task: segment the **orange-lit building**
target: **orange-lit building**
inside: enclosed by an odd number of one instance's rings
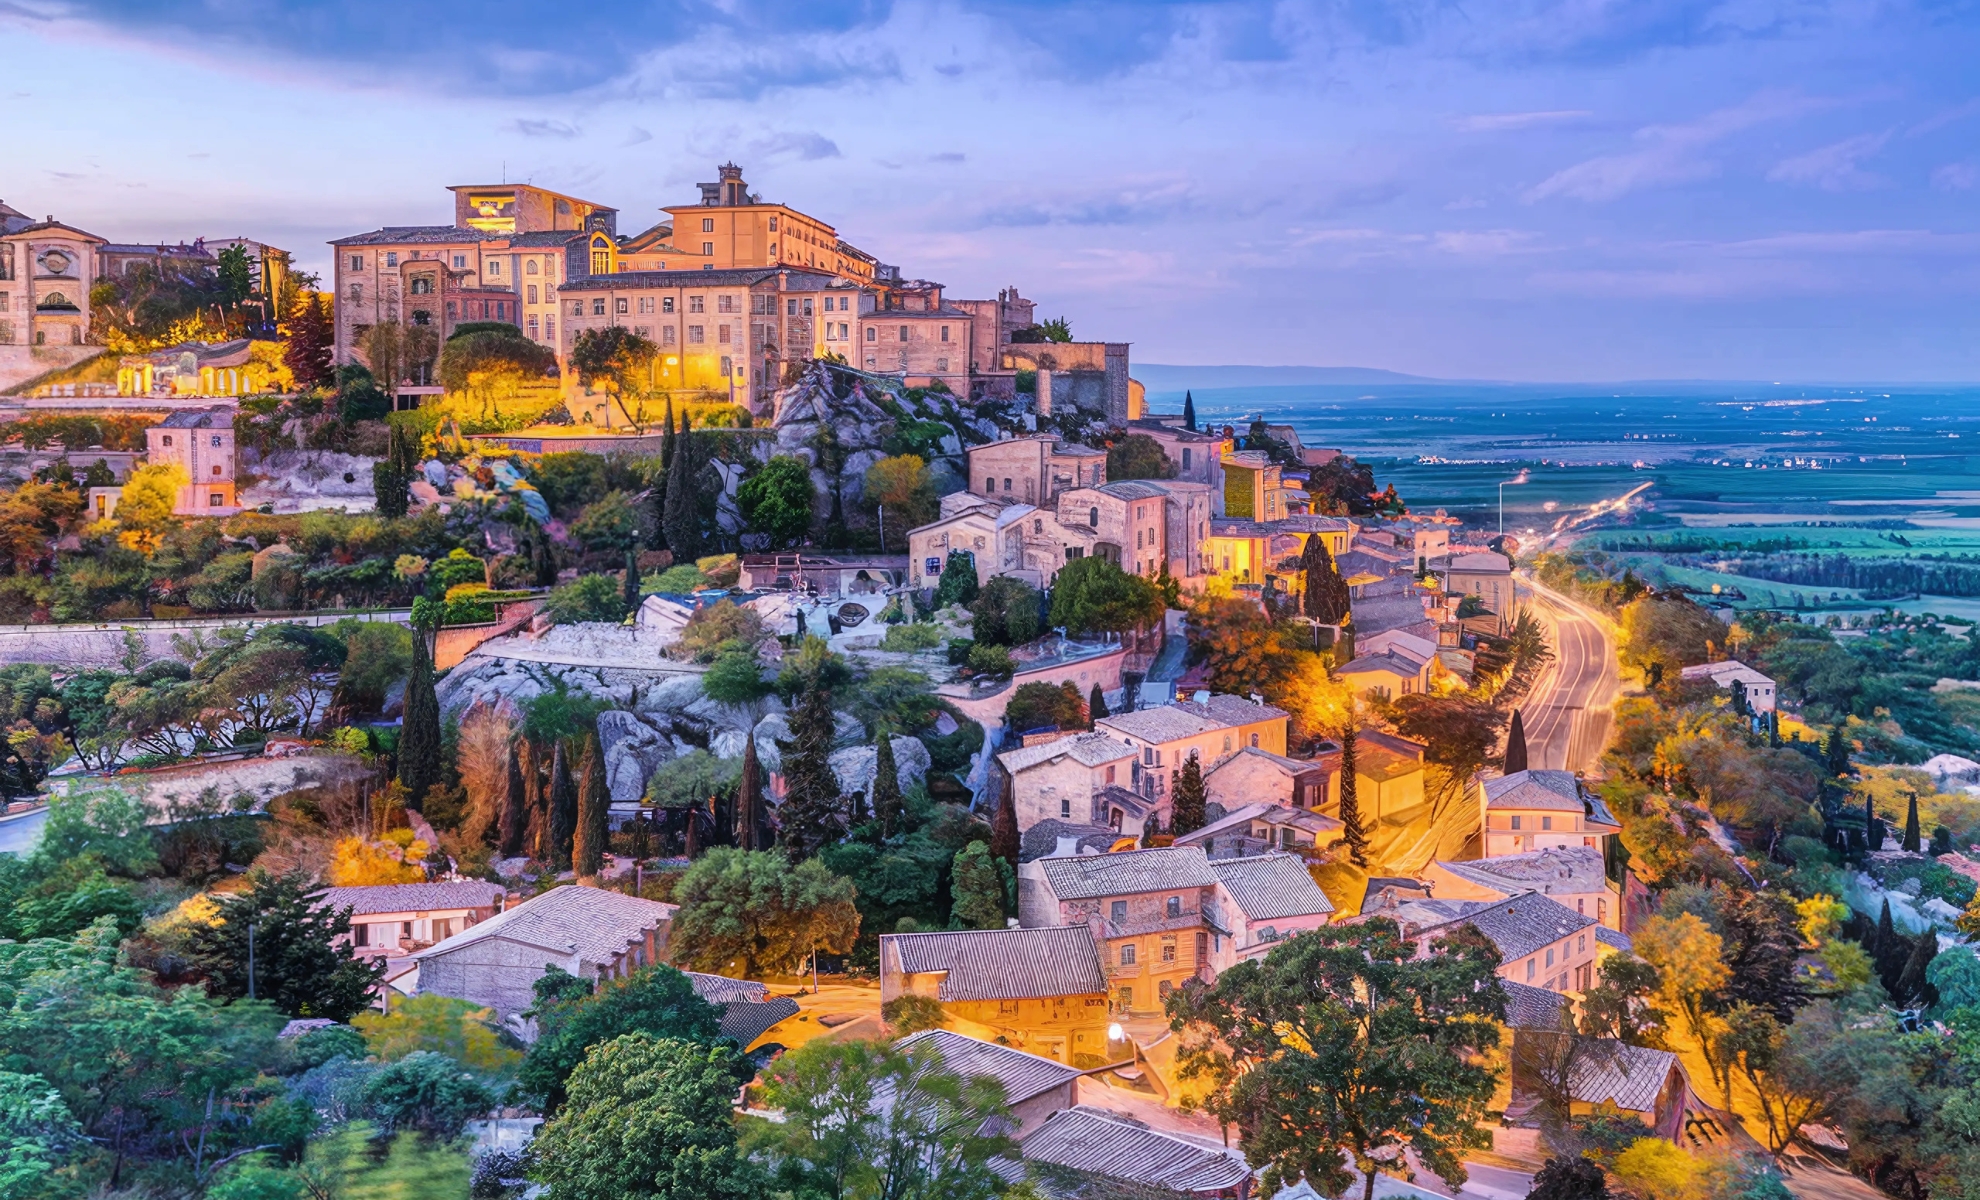
[[[840,239],[832,225],[780,203],[766,203],[749,191],[739,167],[731,162],[718,167],[718,181],[698,184],[702,195],[698,204],[663,208],[672,219],[671,243],[681,251],[699,256],[699,264],[714,269],[765,267],[794,267],[826,272],[857,283],[874,283],[878,264],[874,258]]]

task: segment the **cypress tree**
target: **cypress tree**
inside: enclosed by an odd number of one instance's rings
[[[1189,430],[1194,432],[1197,428],[1197,420],[1193,400],[1193,391],[1186,390],[1185,402],[1183,410],[1183,424]]]
[[[744,756],[738,794],[736,845],[746,851],[758,851],[766,848],[763,837],[763,812],[764,808],[762,773],[757,751],[754,730],[746,736]]]
[[[556,872],[570,869],[577,822],[577,788],[566,761],[565,746],[561,740],[555,744],[552,752],[548,808],[550,838],[549,863]]]
[[[417,624],[413,630],[413,660],[406,690],[402,730],[398,754],[397,777],[406,790],[408,807],[417,811],[423,803],[427,791],[439,778],[441,755],[441,736],[438,704],[434,686],[432,652],[427,630]]]
[[[418,466],[418,444],[396,421],[388,424],[388,443],[386,455],[373,466],[375,509],[381,517],[393,518],[406,516],[410,505],[410,486]]]
[[[579,767],[573,859],[573,869],[579,877],[596,876],[602,868],[609,841],[609,809],[610,797],[601,748],[595,733],[586,736]]]
[[[1831,776],[1840,776],[1848,774],[1850,769],[1849,747],[1844,735],[1844,725],[1838,724],[1830,732],[1825,752],[1826,764]]]
[[[528,795],[523,773],[522,758],[527,753],[528,741],[519,737],[511,749],[502,804],[498,817],[498,849],[502,857],[512,857],[522,852],[528,820]]]
[[[997,807],[992,819],[990,849],[993,857],[1003,863],[1008,870],[1015,871],[1021,851],[1021,835],[1015,810],[1013,781],[1010,775],[1000,770],[1002,780]]]
[[[1922,849],[1917,795],[1912,793],[1909,798],[1908,808],[1902,844],[1904,851],[1918,854]]]
[[[1356,766],[1357,760],[1355,731],[1349,727],[1341,733],[1342,758],[1340,792],[1339,817],[1343,824],[1342,841],[1348,848],[1352,861],[1358,866],[1365,866],[1368,841],[1358,809]]]
[[[687,417],[683,414],[681,436],[668,472],[668,484],[663,520],[667,542],[676,563],[692,563],[699,557],[702,545],[699,504],[694,481],[700,466],[695,440],[689,431]]]
[[[900,827],[904,807],[895,753],[892,748],[892,737],[890,732],[883,728],[877,741],[875,774],[873,788],[873,808],[883,839]]]
[[[641,583],[636,551],[628,549],[626,553],[623,586],[623,600],[628,614],[637,614],[641,603]]]
[[[1509,729],[1503,764],[1504,774],[1508,775],[1528,769],[1528,752],[1524,733],[1522,716],[1520,710],[1514,710]]]
[[[782,844],[788,858],[794,863],[816,854],[819,850],[842,839],[846,831],[846,815],[837,778],[829,761],[835,734],[831,690],[814,687],[791,716],[792,739],[781,742],[787,791],[779,812]]]
[[[1887,897],[1883,903],[1880,915],[1872,936],[1872,940],[1868,949],[1873,961],[1881,963],[1889,956],[1890,948],[1896,937],[1889,901]]]
[[[1899,1004],[1914,1007],[1925,1007],[1937,1001],[1936,990],[1927,979],[1927,969],[1939,951],[1935,927],[1928,926],[1913,946],[1898,975],[1892,998]]]
[[[1092,687],[1088,698],[1089,729],[1094,728],[1094,723],[1111,715],[1105,702],[1104,696],[1100,683],[1096,681]]]
[[[1304,574],[1304,593],[1302,611],[1306,617],[1327,624],[1339,624],[1347,618],[1350,607],[1350,597],[1347,584],[1340,574],[1321,535],[1308,535],[1301,554],[1300,567]]]
[[[1207,795],[1198,760],[1194,755],[1186,758],[1179,772],[1172,772],[1170,831],[1178,836],[1199,830],[1205,824]]]
[[[539,862],[547,862],[548,820],[545,790],[543,786],[541,755],[534,741],[526,736],[520,742],[517,759],[523,782],[526,823],[520,852]]]

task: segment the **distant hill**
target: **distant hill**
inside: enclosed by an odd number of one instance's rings
[[[1241,387],[1319,385],[1391,385],[1451,382],[1379,369],[1355,367],[1215,365],[1193,366],[1133,362],[1131,374],[1152,392]]]

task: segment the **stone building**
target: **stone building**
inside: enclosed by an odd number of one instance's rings
[[[1122,427],[1136,414],[1130,412],[1129,343],[1046,342],[1042,343],[1010,343],[999,348],[998,363],[1005,372],[1031,371],[1041,377],[1041,412],[1079,410],[1103,416],[1111,426]],[[1050,372],[1050,407],[1046,407],[1043,375]]]
[[[1605,851],[1608,837],[1620,834],[1620,824],[1598,796],[1584,788],[1572,773],[1560,770],[1532,769],[1478,782],[1483,857],[1487,859],[1556,847],[1579,846]]]
[[[149,465],[172,464],[183,470],[188,481],[179,488],[173,512],[181,516],[229,517],[241,511],[236,498],[236,453],[232,407],[199,410],[183,410],[169,415],[160,425],[147,428],[147,461]]]
[[[350,911],[351,932],[337,937],[337,943],[351,946],[358,957],[368,959],[398,959],[435,944],[494,916],[506,905],[506,891],[501,885],[477,881],[329,887],[317,898],[316,907]]]
[[[948,1026],[960,1033],[1024,1050],[1065,1064],[1102,1066],[1108,1049],[1107,983],[1095,939],[1085,926],[1047,928],[888,934],[880,935],[880,991],[883,1004],[904,995],[926,996],[940,1003]]]
[[[1190,980],[1211,981],[1211,930],[1203,917],[1219,881],[1202,849],[1195,847],[1165,847],[1105,854],[1042,858],[1019,866],[1019,920],[1023,927],[1080,926],[1090,929],[1100,949],[1113,1011],[1127,1015],[1158,1013],[1170,993]]]
[[[87,343],[91,325],[90,290],[100,276],[98,252],[107,240],[54,219],[35,221],[0,202],[0,387],[77,362],[95,352]]]
[[[1076,488],[1097,486],[1107,482],[1105,450],[1062,442],[1052,434],[1039,433],[966,447],[968,488],[983,495],[1051,508],[1063,492]]]
[[[1111,824],[1095,813],[1095,797],[1106,787],[1128,784],[1132,778],[1136,749],[1104,732],[1084,732],[1034,745],[1021,746],[998,754],[998,764],[1009,777],[1020,832],[1048,818],[1105,826]],[[1115,826],[1116,832],[1138,835],[1142,830]]]
[[[1288,714],[1272,706],[1229,695],[1198,692],[1194,698],[1105,717],[1095,722],[1094,731],[1107,733],[1127,744],[1136,754],[1130,789],[1157,799],[1169,795],[1169,776],[1193,756],[1206,772],[1227,757],[1249,746],[1284,755]]]

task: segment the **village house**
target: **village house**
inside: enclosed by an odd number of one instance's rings
[[[985,496],[1020,501],[1027,504],[1051,508],[1061,493],[1074,488],[1097,486],[1106,482],[1106,451],[1062,442],[1052,434],[1031,434],[966,448],[968,488]]]
[[[1222,806],[1228,812],[1255,801],[1283,805],[1298,809],[1321,809],[1337,798],[1340,747],[1330,742],[1322,742],[1320,752],[1310,759],[1294,759],[1265,749],[1246,746],[1204,772],[1207,799]]]
[[[1747,707],[1750,712],[1763,715],[1775,711],[1777,706],[1777,685],[1774,680],[1747,664],[1736,660],[1717,662],[1684,667],[1681,672],[1682,679],[1709,681],[1721,690],[1732,691],[1737,686],[1743,690]]]
[[[1236,696],[1198,692],[1190,699],[1105,717],[1095,722],[1094,729],[1118,738],[1135,752],[1133,776],[1127,787],[1158,800],[1168,794],[1170,772],[1179,770],[1187,758],[1194,757],[1206,771],[1229,755],[1248,747],[1285,755],[1288,714],[1270,705]]]
[[[924,280],[899,281],[886,291],[864,291],[860,298],[861,310],[853,324],[858,341],[857,360],[866,370],[899,375],[906,386],[940,386],[959,396],[967,396],[970,387],[974,320],[971,312],[943,301],[942,285]]]
[[[1027,503],[1001,503],[974,497],[968,492],[958,492],[941,498],[941,516],[934,521],[908,530],[909,581],[914,588],[936,588],[953,550],[971,553],[980,588],[997,575],[1010,574],[1042,587],[1060,563],[1055,546],[1047,562],[1045,555],[1027,556],[1026,522],[1045,519],[1043,511]]]
[[[1174,846],[1199,846],[1213,859],[1264,853],[1273,849],[1320,855],[1339,842],[1344,826],[1338,819],[1304,808],[1258,802],[1225,807],[1222,801],[1213,801],[1226,809],[1224,815],[1191,832],[1176,836]],[[1263,752],[1245,751],[1219,768],[1220,773],[1244,759],[1244,755]]]
[[[1241,1151],[1205,1138],[1157,1129],[1141,1121],[1101,1108],[1082,1105],[1058,1112],[1018,1142],[1019,1159],[999,1158],[990,1163],[1000,1176],[1013,1183],[1032,1177],[1031,1162],[1129,1185],[1123,1195],[1178,1196],[1240,1200],[1250,1194],[1252,1170]],[[1080,1194],[1115,1195],[1118,1188],[1103,1186]],[[1063,1173],[1040,1175],[1042,1180],[1064,1179]]]
[[[1137,751],[1106,732],[1082,732],[999,753],[997,763],[1009,777],[1020,832],[1046,818],[1109,825],[1095,813],[1094,798],[1106,787],[1130,783]],[[1117,827],[1116,831],[1139,836],[1140,828]]]
[[[1620,929],[1621,913],[1618,890],[1609,881],[1601,851],[1591,846],[1569,845],[1472,861],[1431,861],[1421,878],[1433,887],[1436,898],[1494,901],[1531,891],[1546,895],[1579,914],[1592,917],[1607,928]]]
[[[1303,510],[1306,495],[1302,489],[1288,485],[1281,476],[1282,468],[1261,451],[1235,451],[1224,455],[1220,463],[1224,478],[1224,516],[1270,523]]]
[[[551,965],[585,979],[620,978],[639,968],[665,961],[675,906],[588,886],[554,887],[415,953],[419,993],[450,996],[494,1009],[505,1023],[533,1035],[519,1020],[534,1005],[534,984]]]
[[[1387,649],[1369,653],[1358,653],[1356,658],[1335,669],[1336,676],[1355,690],[1357,694],[1387,700],[1428,692],[1432,659],[1419,659],[1399,649]]]
[[[1357,809],[1363,821],[1383,820],[1394,822],[1413,820],[1420,814],[1424,804],[1425,744],[1367,727],[1356,734]],[[1332,800],[1337,809],[1339,800],[1337,787]]]
[[[173,511],[180,516],[226,517],[241,512],[236,495],[235,434],[231,407],[173,412],[159,425],[147,428],[147,464],[175,466],[184,473],[186,481],[178,488]]]
[[[335,910],[350,909],[350,932],[335,939],[338,944],[351,946],[358,957],[369,959],[397,959],[446,939],[503,911],[507,893],[501,885],[475,881],[460,881],[326,888],[316,900],[317,907]]]
[[[800,1011],[799,1005],[789,996],[770,997],[766,984],[717,975],[683,971],[684,975],[698,996],[721,1011],[720,1036],[734,1040],[741,1049],[750,1050],[774,1028]]]
[[[944,1029],[934,1029],[913,1034],[895,1043],[897,1049],[911,1053],[930,1053],[940,1058],[943,1068],[966,1079],[993,1078],[1001,1084],[1009,1123],[1004,1134],[1020,1140],[1044,1125],[1053,1114],[1070,1109],[1078,1103],[1077,1083],[1083,1072],[1055,1060]]]
[[[1484,552],[1453,553],[1439,563],[1430,564],[1433,570],[1442,570],[1445,591],[1453,597],[1476,596],[1490,614],[1502,618],[1510,617],[1515,599],[1510,561],[1502,553]]]
[[[1179,416],[1173,422],[1156,419],[1140,419],[1129,422],[1128,433],[1147,436],[1156,441],[1175,471],[1174,480],[1204,484],[1213,496],[1213,515],[1222,516],[1224,479],[1221,459],[1231,451],[1231,442],[1220,433],[1190,430],[1181,426]]]
[[[1168,492],[1152,481],[1136,480],[1068,489],[1058,497],[1058,522],[1086,538],[1084,546],[1073,548],[1072,557],[1088,554],[1107,559],[1130,573],[1153,577],[1169,559],[1167,510]]]
[[[906,995],[924,996],[940,1002],[947,1023],[961,1033],[1009,1045],[1073,1066],[1099,1066],[1109,1060],[1107,980],[1091,930],[1081,925],[1068,927],[882,934],[879,940],[881,1003]]]
[[[1321,928],[1332,920],[1336,910],[1314,879],[1303,856],[1280,852],[1213,859],[1209,864],[1217,880],[1212,902],[1206,910],[1206,922],[1211,928],[1211,970],[1218,974],[1240,962],[1261,958],[1286,939]]]
[[[1384,916],[1399,922],[1405,935],[1418,943],[1420,953],[1428,955],[1430,942],[1468,924],[1491,940],[1501,955],[1499,978],[1559,993],[1584,993],[1593,985],[1599,945],[1595,918],[1578,914],[1546,896],[1530,892],[1496,902],[1434,898],[1400,899],[1392,892],[1364,906],[1361,916],[1349,919],[1356,922]]]
[[[1606,852],[1608,837],[1620,833],[1620,825],[1600,798],[1585,790],[1570,771],[1533,769],[1479,781],[1483,857],[1488,859],[1554,847],[1583,846]]]
[[[73,362],[96,351],[86,347],[92,317],[89,292],[101,276],[98,253],[107,240],[49,217],[37,222],[0,202],[0,386]]]
[[[1114,1013],[1125,1015],[1158,1014],[1170,993],[1190,979],[1210,980],[1210,930],[1204,921],[1204,909],[1219,879],[1199,847],[1165,847],[1105,854],[1045,858],[1019,865],[1019,920],[1022,927],[1080,926],[1090,929],[1100,951]]]

